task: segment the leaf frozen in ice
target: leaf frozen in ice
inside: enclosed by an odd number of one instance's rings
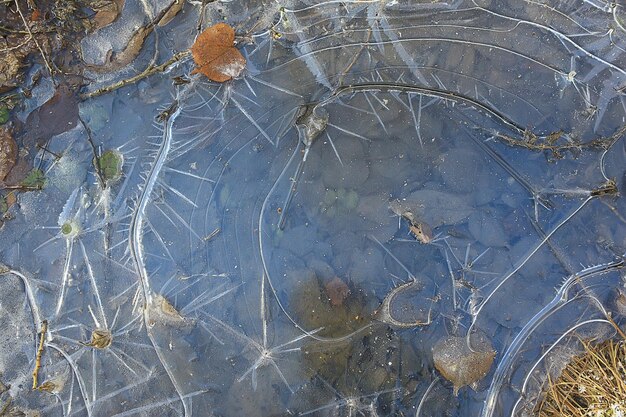
[[[453,336],[449,336],[438,341],[433,347],[433,358],[436,369],[448,380],[453,384],[455,396],[459,389],[467,385],[471,385],[485,377],[491,367],[496,353],[493,349],[491,343],[483,336],[474,333],[469,341],[466,337]],[[470,341],[471,346],[467,345]]]
[[[237,48],[234,47],[235,32],[232,27],[224,23],[219,23],[208,28],[198,36],[191,49],[193,58],[198,67],[193,73],[201,73],[211,80],[218,82],[224,82],[240,75],[246,65],[246,61]]]

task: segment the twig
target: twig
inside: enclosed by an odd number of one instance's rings
[[[42,187],[36,186],[14,185],[5,185],[0,188],[1,189],[11,190],[26,191],[39,191],[43,188]]]
[[[19,6],[19,0],[14,1],[17,10],[20,16],[29,35],[33,40],[36,46],[40,52],[42,56],[45,65],[48,70],[50,75],[53,76],[53,71],[48,61],[42,48],[37,40],[33,35],[31,30]]]
[[[24,35],[29,33],[29,31],[16,29],[9,26],[0,25],[0,31],[9,34],[15,34]],[[51,33],[55,33],[59,30],[56,28],[52,29],[52,28],[47,29],[45,28],[37,29],[31,31],[35,34],[43,33],[41,34]],[[8,0],[6,2],[12,2],[15,0]],[[2,1],[0,1],[0,4],[2,4]]]
[[[26,31],[13,28],[14,27],[7,26],[0,24],[0,31],[2,31],[11,34],[28,34],[28,32]],[[13,0],[8,0],[11,2],[13,2]],[[0,1],[0,4],[2,4],[2,1]]]
[[[52,155],[58,160],[62,158],[62,155],[56,153],[48,149],[44,146],[39,144],[36,144],[36,147],[44,152],[48,153]]]
[[[78,118],[81,123],[87,134],[87,138],[92,150],[94,157],[94,164],[98,180],[99,183],[102,189],[105,189],[107,185],[101,170],[100,163],[100,157],[98,154],[97,149],[93,140],[91,130],[88,126],[79,114]]]
[[[41,366],[41,358],[43,353],[44,347],[45,337],[47,330],[47,324],[48,326],[47,320],[43,320],[42,324],[39,347],[37,351],[36,358],[35,367],[32,374],[33,378],[33,383],[32,388],[33,390],[37,389],[38,385],[38,376],[39,370]]]
[[[432,87],[419,86],[400,83],[378,82],[368,82],[341,86],[336,89],[327,97],[317,102],[309,103],[317,107],[323,107],[333,100],[345,94],[351,94],[361,92],[377,91],[390,92],[396,91],[421,95],[441,99],[447,102],[465,104],[477,110],[485,113],[517,134],[518,138],[502,133],[489,130],[493,137],[508,145],[520,147],[535,151],[551,151],[556,159],[561,157],[561,151],[589,149],[608,149],[626,133],[626,125],[622,126],[611,135],[598,137],[585,142],[574,141],[566,143],[556,143],[563,137],[569,136],[564,132],[558,131],[543,135],[539,135],[520,125],[500,111],[469,96],[460,93]]]
[[[87,99],[99,96],[116,90],[125,86],[141,80],[156,73],[162,72],[171,65],[189,56],[191,51],[186,50],[176,54],[164,63],[157,66],[150,66],[140,73],[132,77],[120,81],[108,86],[99,89],[89,93],[82,94],[80,97],[83,99]]]
[[[29,35],[24,41],[14,46],[8,47],[7,47],[0,49],[0,52],[9,52],[13,50],[16,50],[21,48],[29,43],[32,37],[32,36]]]
[[[514,147],[520,147],[535,151],[551,151],[556,158],[561,156],[560,152],[568,150],[578,150],[587,148],[606,149],[616,140],[626,133],[626,126],[623,126],[610,136],[595,138],[587,142],[574,142],[563,144],[555,144],[562,134],[561,132],[557,132],[553,135],[548,135],[544,141],[538,141],[538,136],[528,132],[524,140],[517,139],[502,133],[495,132],[493,136],[504,143]]]
[[[217,236],[220,232],[221,230],[219,227],[215,229],[209,234],[202,239],[206,242],[207,242],[211,240]]]

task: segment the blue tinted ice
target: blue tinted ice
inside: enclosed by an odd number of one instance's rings
[[[37,155],[47,177],[44,190],[22,194],[14,216],[0,231],[2,327],[5,336],[0,344],[1,375],[16,405],[52,416],[335,416],[518,415],[532,408],[541,382],[542,354],[578,335],[606,334],[615,289],[624,285],[622,269],[626,242],[625,162],[626,9],[615,2],[464,1],[222,2],[189,2],[169,25],[155,29],[132,64],[112,74],[93,73],[91,92],[143,70],[154,58],[159,63],[192,46],[199,21],[205,27],[224,18],[242,36],[237,45],[248,62],[242,77],[219,85],[192,73],[195,64],[187,57],[154,76],[81,103],[81,113],[102,153],[113,148],[123,156],[122,177],[103,184],[98,177],[86,131],[81,125],[52,139],[49,152]],[[479,330],[498,353],[487,377],[453,395],[453,385],[434,372],[433,351],[445,337],[462,337]],[[115,25],[82,41],[86,59],[97,64],[167,5],[129,1]],[[40,339],[43,347],[39,381],[47,390],[30,390]]]

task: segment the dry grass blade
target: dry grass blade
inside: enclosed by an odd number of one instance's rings
[[[53,75],[53,71],[50,65],[49,61],[44,52],[40,44],[35,37],[34,37],[29,25],[20,8],[18,0],[15,0],[14,3],[17,10],[29,35],[29,39],[32,39],[34,42],[41,55],[45,65],[50,75]]]
[[[574,357],[555,381],[548,376],[545,396],[537,406],[535,411],[539,417],[552,417],[556,416],[569,417],[605,417],[620,416],[626,414],[626,369],[624,364],[626,360],[626,345],[624,341],[608,340],[595,345],[592,341],[583,341],[584,351],[581,355]]]

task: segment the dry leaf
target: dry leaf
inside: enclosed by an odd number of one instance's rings
[[[116,71],[127,66],[134,61],[141,51],[146,39],[153,31],[155,27],[163,22],[171,20],[176,13],[181,10],[181,0],[172,0],[172,2],[166,7],[150,22],[146,25],[137,29],[124,49],[118,52],[109,51],[104,65],[89,65],[86,67],[95,72],[109,72]],[[119,7],[124,7],[121,2]]]
[[[17,156],[17,145],[11,134],[9,127],[0,128],[0,181],[3,181],[15,164]]]
[[[213,81],[220,82],[224,82],[238,76],[246,66],[246,60],[239,51],[234,46],[235,33],[232,27],[224,23],[220,23],[208,28],[198,36],[191,49],[193,58],[198,67],[193,73],[201,73]]]
[[[17,201],[16,193],[12,191],[8,193],[5,198],[7,206],[7,209],[11,208]]]
[[[103,349],[107,348],[111,345],[112,341],[112,334],[110,330],[106,329],[97,329],[92,332],[90,343],[83,343],[87,346],[93,347],[97,349]]]
[[[32,13],[31,14],[31,22],[38,21],[42,20],[43,16],[43,15],[39,9],[34,9]]]
[[[154,30],[154,26],[152,23],[144,27],[140,27],[132,36],[130,40],[123,50],[116,53],[109,51],[107,58],[108,63],[103,66],[90,66],[89,68],[95,71],[115,71],[125,67],[131,63],[139,54],[142,48],[146,38]]]
[[[168,24],[182,9],[184,4],[184,0],[175,0],[160,20],[159,21],[157,26],[162,27]]]
[[[417,221],[415,223],[411,223],[409,226],[410,233],[422,244],[427,244],[431,242],[433,238],[432,231],[430,227],[425,223]]]
[[[489,371],[496,354],[487,338],[477,334],[473,334],[471,338],[471,349],[468,345],[468,341],[466,337],[449,336],[437,342],[433,347],[433,359],[435,367],[447,380],[453,383],[454,395],[457,395],[459,389],[467,385],[471,385],[482,379]]]
[[[40,107],[28,115],[25,128],[28,133],[27,140],[36,140],[42,147],[52,137],[70,130],[75,127],[78,121],[78,99],[72,90],[71,87],[65,84],[61,84],[55,92],[54,96],[47,101]],[[25,142],[23,147],[28,147],[29,142]]]
[[[93,21],[94,29],[98,30],[113,23],[119,16],[124,6],[125,0],[112,0],[114,1],[107,2],[98,7],[95,8],[96,12],[95,16],[93,17]]]

